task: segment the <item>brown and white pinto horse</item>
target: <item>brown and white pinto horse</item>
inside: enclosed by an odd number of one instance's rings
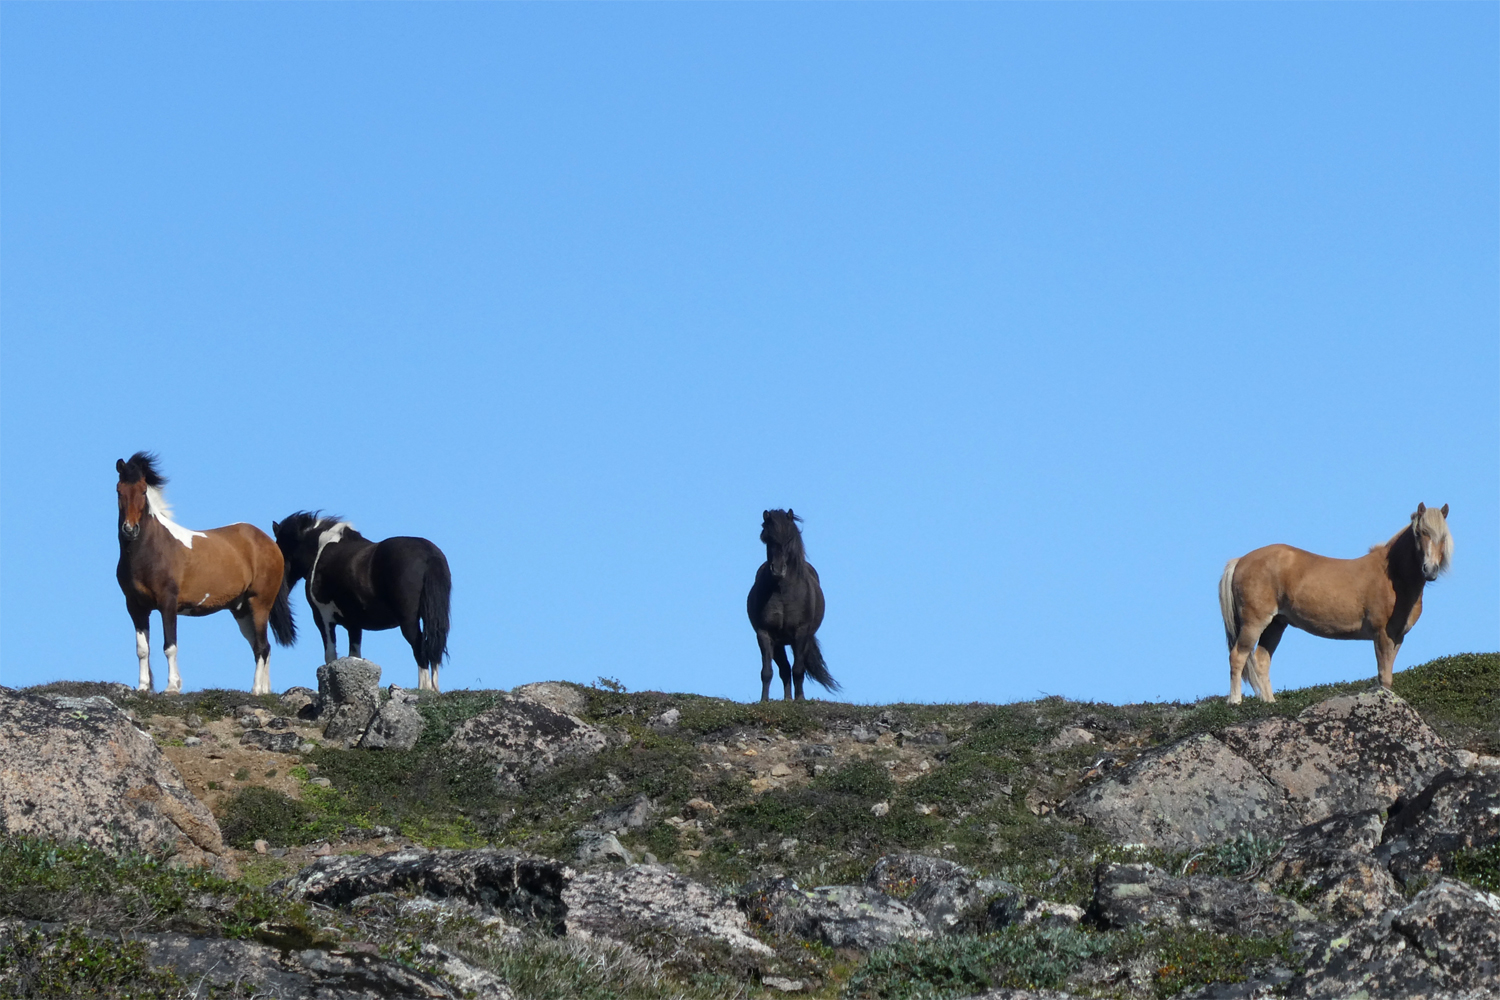
[[[160,489],[167,482],[156,467],[156,456],[139,451],[128,460],[117,460],[120,556],[116,572],[136,633],[140,691],[153,690],[149,656],[149,621],[153,609],[161,614],[168,671],[167,693],[180,692],[176,636],[178,615],[201,616],[229,609],[251,646],[256,662],[252,694],[270,694],[268,622],[281,646],[292,645],[296,632],[283,577],[283,559],[277,545],[261,530],[245,522],[199,532],[175,524]]]
[[[1394,661],[1404,637],[1420,618],[1424,586],[1450,567],[1454,543],[1447,525],[1448,505],[1436,511],[1420,503],[1407,526],[1384,544],[1355,559],[1333,559],[1281,544],[1265,546],[1227,563],[1219,585],[1221,611],[1229,647],[1231,705],[1241,702],[1242,676],[1247,678],[1260,700],[1274,702],[1269,674],[1271,658],[1288,624],[1321,637],[1339,639],[1368,639],[1374,642],[1380,684],[1391,688]]]

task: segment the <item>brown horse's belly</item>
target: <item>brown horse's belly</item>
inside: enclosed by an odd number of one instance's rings
[[[1286,618],[1289,624],[1311,634],[1322,638],[1355,640],[1373,638],[1373,634],[1365,623],[1351,628],[1347,622],[1334,622],[1304,615],[1288,614],[1282,612],[1281,616]]]

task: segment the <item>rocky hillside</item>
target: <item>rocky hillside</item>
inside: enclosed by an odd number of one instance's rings
[[[320,687],[260,698],[229,690],[146,696],[119,685],[58,684],[0,696],[0,996],[612,997],[798,995],[837,997],[1491,996],[1500,967],[1500,796],[1500,653],[1447,657],[1397,674],[1394,696],[1363,683],[1286,692],[1277,703],[1089,704],[1055,698],[1005,705],[762,704],[557,683],[432,695],[380,687],[378,666],[346,659],[319,670]]]

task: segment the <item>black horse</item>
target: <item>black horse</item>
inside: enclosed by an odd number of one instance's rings
[[[748,615],[756,633],[762,659],[762,701],[769,700],[773,657],[779,668],[786,699],[804,699],[803,684],[805,673],[832,692],[840,688],[827,669],[815,634],[824,616],[824,598],[817,572],[806,560],[797,517],[792,510],[764,510],[760,540],[766,545],[767,559],[759,568],[747,601]],[[794,659],[789,665],[785,647],[791,645]]]
[[[305,578],[307,600],[324,641],[325,663],[336,658],[335,626],[344,625],[349,637],[349,656],[360,657],[362,630],[382,630],[398,627],[411,647],[419,669],[419,689],[437,691],[439,665],[446,655],[451,581],[448,563],[440,549],[426,538],[393,537],[377,543],[365,539],[347,522],[315,512],[299,511],[271,527],[283,556],[288,587]]]

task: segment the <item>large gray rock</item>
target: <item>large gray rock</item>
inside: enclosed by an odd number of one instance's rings
[[[1290,808],[1301,823],[1313,823],[1335,814],[1389,808],[1409,785],[1424,784],[1456,761],[1450,749],[1405,701],[1382,687],[1356,695],[1331,698],[1307,708],[1294,719],[1271,717],[1223,731],[1223,742],[1285,793]]]
[[[1476,771],[1461,773],[1445,771],[1409,800],[1404,797],[1392,810],[1384,831],[1383,841],[1375,853],[1402,883],[1413,888],[1440,875],[1446,862],[1459,850],[1484,847],[1500,839],[1500,773]]]
[[[576,936],[616,938],[627,932],[642,928],[666,933],[678,938],[704,938],[718,941],[736,951],[770,957],[773,950],[753,937],[745,917],[732,899],[685,876],[656,865],[634,865],[619,871],[591,870],[570,879],[563,891],[568,933]]]
[[[110,850],[174,852],[179,863],[214,864],[226,854],[221,834],[212,813],[189,792],[178,770],[162,755],[150,737],[138,729],[111,701],[98,696],[85,699],[33,696],[0,687],[0,832],[63,841],[79,841]]]
[[[449,740],[448,746],[484,755],[494,762],[497,780],[503,785],[515,786],[569,758],[591,755],[602,750],[609,744],[604,734],[575,716],[561,713],[531,699],[506,696],[497,705],[462,724]]]
[[[1290,899],[1232,879],[1213,876],[1172,877],[1155,865],[1106,863],[1097,868],[1091,914],[1105,927],[1116,929],[1145,924],[1180,925],[1241,935],[1278,935],[1292,925],[1314,921],[1313,914]]]
[[[1369,810],[1352,814],[1340,814],[1302,828],[1287,838],[1281,850],[1267,865],[1262,875],[1271,884],[1289,886],[1316,912],[1329,917],[1353,920],[1374,917],[1405,902],[1400,888],[1374,852],[1382,837],[1384,825],[1378,812]]]
[[[643,827],[656,812],[656,807],[648,796],[641,794],[629,801],[601,811],[595,816],[592,825],[602,831],[616,832]]]
[[[925,917],[934,932],[948,934],[978,930],[985,922],[985,903],[996,895],[1011,894],[1024,901],[1025,897],[1019,888],[997,879],[977,877],[972,871],[948,860],[923,855],[902,853],[883,856],[873,866],[866,879],[866,886],[902,900]]]
[[[294,732],[275,732],[265,729],[255,728],[247,731],[243,734],[240,741],[241,745],[251,746],[272,752],[291,754],[297,751],[302,741],[302,737]]]
[[[418,708],[418,694],[391,684],[389,691],[390,698],[381,705],[357,745],[361,748],[376,749],[410,750],[414,747],[425,729],[425,721]]]
[[[605,831],[584,829],[577,832],[578,847],[576,853],[576,858],[580,864],[589,865],[618,862],[629,865],[635,861],[632,855],[621,843],[614,833]]]
[[[826,886],[803,891],[791,879],[778,879],[770,882],[751,884],[741,898],[741,904],[774,934],[820,941],[832,948],[851,948],[868,951],[908,939],[925,939],[934,936],[930,924],[922,914],[911,907],[869,886]]]
[[[415,848],[378,856],[348,855],[322,858],[292,876],[273,884],[272,888],[328,906],[348,906],[363,897],[380,893],[413,892],[437,899],[456,898],[478,906],[486,912],[515,916],[554,932],[561,932],[566,908],[562,891],[571,871],[557,861],[488,849],[432,852]]]
[[[1302,998],[1389,998],[1393,1000],[1492,1000],[1500,973],[1500,898],[1461,883],[1441,880],[1425,889],[1403,908],[1355,925],[1321,928],[1294,938],[1295,946],[1304,952],[1305,972],[1282,987],[1283,996]]]
[[[1147,752],[1127,766],[1075,793],[1062,804],[1062,813],[1086,820],[1114,840],[1170,850],[1193,850],[1240,834],[1275,835],[1288,826],[1283,792],[1212,735],[1202,734]]]
[[[560,714],[578,716],[583,714],[587,708],[587,697],[583,690],[576,686],[565,682],[536,682],[515,687],[511,692],[512,696],[532,701],[545,706]]]
[[[352,657],[342,657],[320,666],[317,671],[322,714],[328,721],[324,731],[325,738],[332,740],[355,741],[362,736],[380,706],[379,692],[381,668],[368,660]]]

